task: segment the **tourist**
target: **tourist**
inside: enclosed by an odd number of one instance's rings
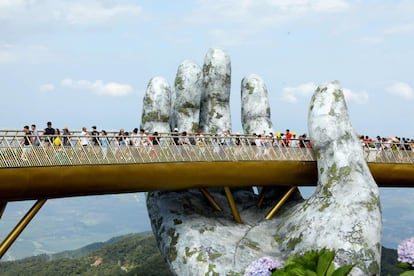
[[[86,127],[82,127],[82,130],[80,134],[80,143],[82,147],[84,147],[88,146],[89,142],[88,136],[88,132]]]
[[[70,147],[71,145],[70,137],[71,133],[69,132],[68,127],[64,127],[62,131],[63,146],[66,147]]]
[[[107,158],[107,154],[109,143],[107,135],[107,132],[104,130],[101,131],[101,136],[99,138],[99,142],[101,146],[101,150],[102,158],[105,159]]]
[[[36,126],[37,125],[33,124],[31,126],[31,131],[32,135],[34,138],[33,145],[36,146],[40,146],[40,143],[39,134],[36,128]]]
[[[92,130],[90,134],[92,137],[92,144],[95,146],[99,146],[99,140],[98,135],[99,137],[99,131],[98,133],[97,128],[96,126],[92,126]]]
[[[45,138],[44,140],[47,146],[51,145],[53,142],[53,135],[55,134],[55,130],[52,126],[52,122],[48,121],[50,122],[47,122],[47,127],[44,129],[43,134],[44,136],[45,134]]]
[[[29,130],[29,126],[24,126],[23,130],[24,132],[24,136],[22,142],[23,147],[21,156],[21,160],[25,161],[29,161],[28,160],[27,156],[31,149],[31,147],[33,140],[33,136],[31,135],[31,131]]]

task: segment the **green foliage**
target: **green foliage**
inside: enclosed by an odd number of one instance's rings
[[[12,262],[0,262],[0,270],[2,276],[27,275],[81,275],[85,276],[94,275],[163,275],[168,276],[172,274],[160,254],[154,236],[150,233],[142,233],[123,236],[104,243],[96,243],[78,250],[55,254],[50,256],[45,254]],[[98,259],[103,260],[99,265],[95,266],[91,265]]]
[[[318,251],[311,250],[302,255],[298,255],[292,256],[287,260],[284,267],[275,271],[272,275],[275,276],[285,275],[286,276],[290,275],[301,276],[347,276],[354,266],[355,265],[346,265],[339,268],[335,270],[335,267],[333,262],[335,254],[335,252],[324,248]]]

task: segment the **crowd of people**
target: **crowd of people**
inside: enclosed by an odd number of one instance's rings
[[[61,130],[52,126],[52,122],[47,122],[46,128],[39,132],[35,124],[24,126],[24,137],[22,141],[24,147],[22,159],[26,159],[26,155],[31,146],[39,146],[41,143],[47,146],[62,147],[71,147],[77,145],[82,147],[95,146],[100,146],[104,158],[107,154],[107,148],[110,146],[115,148],[129,146],[156,148],[160,143],[162,137],[169,136],[172,143],[178,146],[183,145],[198,145],[201,149],[208,143],[218,146],[238,146],[245,145],[254,146],[258,149],[258,153],[265,152],[267,147],[300,148],[311,148],[312,144],[306,133],[297,136],[296,132],[292,132],[288,129],[283,132],[270,133],[263,132],[250,135],[242,135],[239,133],[232,134],[230,130],[224,130],[218,134],[210,135],[207,142],[205,137],[200,130],[195,133],[191,131],[185,131],[179,132],[178,128],[174,128],[173,132],[161,135],[156,131],[151,133],[147,130],[135,128],[130,132],[121,129],[117,132],[113,132],[109,135],[105,130],[98,131],[96,126],[92,126],[89,132],[86,127],[82,128],[81,132],[71,133],[66,126]],[[360,135],[361,146],[365,149],[376,149],[379,151],[393,149],[400,149],[409,150],[414,149],[414,139],[394,137],[383,137],[377,136],[375,140],[366,135]]]

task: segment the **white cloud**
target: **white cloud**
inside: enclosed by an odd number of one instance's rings
[[[414,97],[414,93],[413,90],[410,85],[404,82],[395,82],[385,88],[387,92],[393,95],[400,97],[404,99],[411,99]]]
[[[61,85],[64,86],[77,89],[89,90],[99,95],[120,96],[124,96],[132,92],[133,90],[131,86],[127,84],[122,84],[114,82],[105,83],[101,80],[92,81],[84,80],[79,80],[65,79],[61,81]]]
[[[276,22],[282,22],[300,19],[308,15],[324,13],[332,13],[341,12],[348,9],[349,5],[346,1],[340,0],[282,0],[278,1],[236,0],[219,1],[211,0],[199,1],[200,5],[197,11],[191,17],[190,21],[205,22],[210,22],[213,17],[215,21],[222,20],[229,22],[243,22],[247,25],[258,24],[272,24]]]
[[[0,34],[4,37],[9,36],[13,37],[20,36],[37,32],[44,32],[48,30],[55,30],[62,26],[81,25],[89,25],[96,26],[109,24],[112,26],[117,23],[136,21],[141,19],[143,11],[142,7],[134,3],[112,1],[100,0],[74,0],[70,1],[60,0],[46,0],[42,1],[30,0],[23,1],[23,0],[16,1],[12,0],[0,0],[0,22],[5,28],[0,29]]]
[[[48,84],[44,84],[40,86],[39,90],[43,92],[47,92],[54,91],[55,89],[55,88],[54,84],[50,83],[46,83]]]
[[[21,6],[25,2],[22,0],[0,0],[0,9],[8,8],[12,8]]]
[[[306,83],[295,87],[287,87],[283,88],[282,94],[282,99],[287,102],[291,103],[295,103],[297,102],[299,97],[308,96],[312,94],[315,90],[317,86],[313,83]]]
[[[347,102],[354,102],[358,104],[363,104],[367,102],[368,102],[369,97],[367,92],[363,91],[364,92],[354,92],[349,89],[345,88],[343,88],[343,90],[344,96]]]
[[[87,24],[102,24],[107,22],[122,21],[139,17],[142,13],[142,9],[140,6],[133,4],[121,4],[107,5],[102,1],[95,1],[92,0],[88,1],[69,1],[62,4],[60,9],[54,11],[52,15],[53,15],[55,19],[71,24],[78,24],[82,25]]]

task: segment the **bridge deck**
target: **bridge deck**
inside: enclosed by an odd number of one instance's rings
[[[311,148],[295,146],[297,141],[290,141],[290,147],[282,140],[263,139],[265,146],[259,147],[251,143],[253,137],[243,137],[240,145],[236,145],[236,137],[228,137],[222,142],[215,136],[194,136],[195,145],[190,144],[189,137],[180,137],[180,142],[189,144],[175,145],[173,136],[165,135],[157,139],[157,146],[146,137],[132,137],[136,144],[132,146],[120,146],[115,137],[108,137],[108,144],[100,142],[96,145],[80,146],[82,136],[68,136],[68,144],[56,146],[50,138],[51,144],[43,142],[40,146],[23,145],[24,137],[20,134],[0,136],[0,201],[7,201],[75,196],[149,191],[154,190],[170,190],[209,187],[274,186],[281,185],[316,186],[317,176],[315,157]],[[414,187],[414,160],[412,150],[400,144],[380,144],[372,148],[368,147],[364,149],[370,170],[380,187]]]

